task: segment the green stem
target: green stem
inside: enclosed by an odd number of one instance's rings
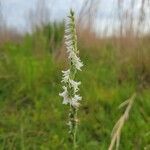
[[[70,131],[71,141],[73,145],[73,149],[76,150],[77,146],[77,108],[76,108],[72,106],[70,106],[69,120],[71,124],[70,127]]]
[[[75,107],[75,112],[74,116],[75,122],[74,130],[73,141],[74,150],[76,149],[77,145],[77,126],[78,128],[77,123],[77,109]]]

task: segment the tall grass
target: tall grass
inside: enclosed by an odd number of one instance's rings
[[[110,145],[108,149],[109,150],[113,150],[113,148],[116,144],[116,150],[120,149],[119,148],[120,141],[121,137],[121,131],[124,125],[126,120],[128,119],[130,111],[133,105],[134,99],[135,101],[136,94],[133,94],[131,97],[120,105],[119,108],[121,108],[127,105],[126,109],[124,113],[117,122],[114,127],[112,131],[111,137],[112,137]]]

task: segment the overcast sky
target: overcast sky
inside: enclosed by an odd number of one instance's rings
[[[8,25],[8,26],[17,28],[18,30],[22,31],[26,31],[27,29],[27,22],[29,18],[29,13],[32,9],[33,11],[37,5],[37,1],[39,0],[0,0],[2,3],[3,8],[2,11],[5,19]],[[82,3],[86,0],[45,0],[46,2],[46,4],[51,13],[51,17],[48,19],[55,20],[59,20],[64,18],[67,14],[70,8],[72,8],[78,13],[82,5]],[[105,25],[107,20],[108,23],[109,21],[109,27],[113,26],[115,23],[114,19],[115,17],[116,10],[117,4],[117,0],[100,0],[99,10],[98,15],[98,19],[96,20],[96,24],[95,28],[103,28]],[[142,0],[136,0],[135,6],[134,8],[136,14],[140,8],[140,1]],[[125,6],[124,4],[125,10],[129,5],[129,1],[132,1],[130,0],[125,0]],[[148,14],[150,10],[150,9],[147,9]]]
[[[22,30],[26,29],[26,22],[29,16],[29,12],[32,10],[34,10],[37,4],[37,0],[1,0],[2,2],[3,10],[2,8],[3,15],[8,25],[12,27],[16,27],[20,29],[18,30],[24,29]],[[76,2],[74,2],[71,0],[45,0],[49,9],[51,13],[51,18],[49,19],[54,20],[63,19],[67,13],[70,7],[78,11],[82,5],[82,2],[85,0],[73,0]]]

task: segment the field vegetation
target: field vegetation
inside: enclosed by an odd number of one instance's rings
[[[68,66],[66,51],[64,44],[64,22],[55,23],[51,22],[41,26],[35,27],[32,33],[26,33],[22,35],[13,30],[1,31],[0,36],[0,150],[71,150],[71,142],[69,141],[68,128],[66,121],[68,114],[68,106],[62,105],[62,99],[58,96],[62,89],[61,84],[61,70],[65,70]],[[80,87],[80,93],[83,99],[78,113],[79,123],[77,138],[78,150],[107,150],[110,144],[112,130],[117,121],[124,112],[126,107],[118,108],[119,105],[136,93],[136,97],[132,106],[129,117],[122,129],[120,144],[120,150],[150,150],[150,58],[150,33],[136,36],[131,32],[127,32],[118,36],[99,36],[91,31],[88,24],[86,28],[82,28],[77,24],[78,46],[80,53],[80,57],[84,64],[83,71],[78,73],[77,77],[82,83]],[[85,10],[89,7],[85,4]]]

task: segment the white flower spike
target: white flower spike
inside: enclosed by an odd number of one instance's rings
[[[70,67],[68,70],[64,71],[62,71],[63,75],[62,80],[61,82],[64,84],[63,89],[64,90],[63,92],[59,94],[62,98],[63,96],[63,104],[68,104],[70,107],[69,120],[69,124],[68,124],[70,128],[69,133],[70,133],[72,142],[73,142],[74,148],[76,147],[76,138],[77,120],[77,111],[80,104],[80,99],[81,101],[82,97],[78,95],[79,89],[79,85],[81,84],[80,80],[79,82],[75,81],[76,74],[78,70],[81,71],[81,67],[84,66],[79,57],[79,52],[77,46],[77,37],[76,33],[75,24],[74,12],[71,10],[65,25],[65,34],[64,39],[65,37],[65,43],[67,51]]]

